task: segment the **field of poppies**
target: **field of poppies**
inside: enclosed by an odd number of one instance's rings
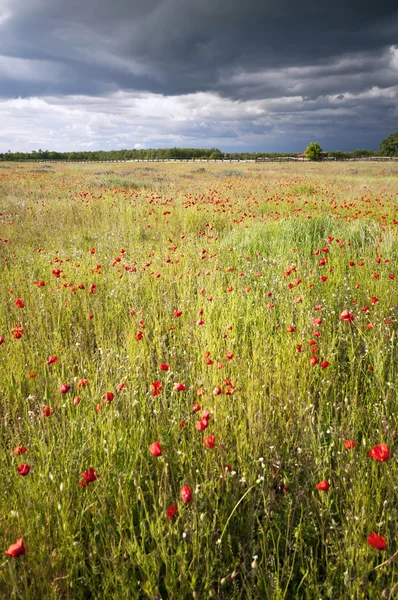
[[[398,597],[398,389],[398,167],[393,164],[346,163],[342,164],[166,164],[144,163],[69,165],[0,164],[0,527],[3,558],[0,562],[0,597],[19,600],[155,599],[393,599]]]

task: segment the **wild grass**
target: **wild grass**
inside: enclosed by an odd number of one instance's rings
[[[111,173],[98,172],[98,165],[59,166],[46,173],[30,173],[28,165],[0,172],[0,347],[1,482],[0,528],[4,551],[21,536],[28,551],[21,557],[5,557],[0,569],[1,596],[18,599],[170,598],[367,599],[394,598],[398,595],[397,544],[398,490],[397,441],[397,253],[397,178],[391,165],[357,164],[353,175],[349,165],[238,165],[235,175],[216,164],[194,172],[191,165],[161,165],[148,172],[134,164],[128,177],[114,164]],[[373,446],[386,443],[392,456],[384,463],[367,456]],[[378,551],[366,542],[372,530],[386,539],[386,550]],[[90,467],[99,477],[83,489],[78,483]],[[206,430],[199,432],[195,427],[203,410],[211,411]],[[191,486],[192,500],[185,505],[179,493],[183,485]],[[147,447],[159,440],[162,456],[153,457]],[[165,510],[177,503],[178,517],[169,520]],[[338,317],[346,308],[356,317],[351,323]],[[214,434],[215,448],[206,448],[202,439]],[[151,394],[154,381],[163,383],[159,396]],[[26,477],[17,472],[21,463],[32,467]],[[327,480],[330,491],[319,491],[315,484]],[[29,448],[22,456],[12,452],[18,445]],[[351,451],[344,446],[346,439],[358,443]],[[186,391],[173,391],[177,382],[185,383]],[[106,391],[115,394],[112,402],[104,402]],[[158,369],[162,362],[170,365],[168,372]],[[43,417],[43,407],[51,408],[51,416]],[[60,393],[62,383],[71,387],[67,393]],[[46,365],[51,354],[59,360]],[[21,297],[24,308],[14,305]]]

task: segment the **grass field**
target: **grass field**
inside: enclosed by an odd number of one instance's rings
[[[64,165],[0,164],[0,470],[1,480],[0,531],[4,555],[0,565],[0,597],[12,599],[250,599],[393,599],[398,597],[397,325],[398,321],[398,167],[393,164],[177,164],[130,164]]]

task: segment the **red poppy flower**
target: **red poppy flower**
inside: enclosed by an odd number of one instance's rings
[[[323,360],[320,364],[320,366],[324,369],[328,367],[330,363],[326,360],[324,362]]]
[[[338,317],[347,322],[351,322],[355,319],[354,315],[350,313],[346,308]]]
[[[156,457],[161,455],[162,453],[162,448],[159,442],[157,441],[156,441],[149,446],[149,450],[152,455]]]
[[[206,419],[201,419],[201,420],[196,422],[195,427],[197,431],[201,431],[205,430],[208,426],[208,420]]]
[[[78,388],[85,387],[86,387],[89,382],[88,379],[83,379],[85,378],[78,380],[77,386]]]
[[[162,389],[162,383],[158,381],[154,381],[151,385],[151,392],[154,397],[158,396],[161,393]]]
[[[173,519],[177,516],[178,512],[178,508],[177,504],[174,504],[170,505],[166,512],[166,515],[168,519]]]
[[[180,310],[174,310],[174,316],[176,317],[180,317],[182,315],[182,311]]]
[[[199,397],[203,395],[204,393],[204,389],[205,388],[201,387],[197,389],[197,394]]]
[[[0,345],[4,343],[5,342],[5,338],[2,336],[0,336]]]
[[[329,487],[329,482],[326,480],[324,480],[316,484],[316,488],[321,491],[327,492],[328,491],[330,486]]]
[[[223,393],[222,389],[220,388],[222,387],[216,386],[213,391],[212,394],[215,395],[219,395]]]
[[[180,491],[182,500],[185,503],[189,503],[192,499],[192,492],[190,487],[186,485],[182,486]]]
[[[322,318],[316,318],[313,320],[313,324],[316,325],[320,325],[322,322]]]
[[[51,407],[46,406],[42,408],[42,417],[50,417],[52,415],[52,411]]]
[[[183,383],[179,382],[177,383],[175,383],[173,388],[175,392],[176,391],[184,391],[186,390],[186,386]]]
[[[58,357],[54,355],[50,355],[48,359],[45,363],[45,364],[50,365],[58,361]]]
[[[371,299],[372,304],[375,304],[380,301],[379,300],[377,297],[373,296]]]
[[[25,554],[27,550],[23,543],[23,538],[20,538],[5,551],[5,554],[11,557],[18,557]]]
[[[310,360],[310,364],[311,366],[315,366],[318,362],[318,358],[315,356],[313,356]]]
[[[109,391],[107,392],[106,392],[103,400],[106,404],[107,403],[111,402],[114,398],[114,393]]]
[[[162,371],[166,371],[170,370],[170,365],[165,363],[161,363],[160,365],[159,363],[159,369]]]
[[[379,535],[374,532],[372,532],[367,539],[368,543],[374,548],[380,551],[384,550],[387,546],[386,541],[384,537]]]
[[[18,473],[22,476],[24,476],[28,475],[29,472],[31,467],[27,464],[21,464],[23,465],[19,465],[17,468]]]
[[[344,443],[345,448],[348,449],[354,449],[356,447],[357,443],[356,441],[352,440],[346,440]]]
[[[205,322],[201,317],[196,323],[197,326],[200,326],[204,324]]]
[[[215,436],[213,435],[207,436],[209,437],[204,438],[203,443],[206,447],[210,449],[214,448],[215,442]]]
[[[290,327],[289,325],[286,329],[287,332],[292,333],[296,330],[295,329],[294,327],[290,325]]]
[[[193,412],[198,412],[201,408],[201,406],[197,403],[195,403],[192,408]]]
[[[89,468],[87,472],[85,472],[81,473],[81,477],[83,478],[79,483],[80,486],[84,488],[90,483],[96,481],[97,477],[95,473],[95,469],[91,468]]]
[[[15,455],[19,455],[23,454],[28,451],[28,447],[18,446],[14,448],[13,452]]]
[[[24,308],[25,306],[25,304],[21,298],[18,298],[14,303],[15,306],[19,308]]]
[[[138,331],[136,335],[135,334],[135,339],[138,340],[138,341],[143,339],[143,333],[142,331]]]
[[[380,462],[384,462],[388,460],[390,458],[390,454],[389,449],[385,443],[376,446],[371,449],[368,455],[370,457]]]
[[[64,394],[65,393],[66,393],[70,390],[70,386],[66,384],[62,384],[59,389],[60,389],[60,392]]]

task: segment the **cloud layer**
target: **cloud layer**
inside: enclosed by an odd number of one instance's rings
[[[31,0],[22,6],[8,0],[0,0],[0,149],[23,150],[42,148],[57,149],[102,148],[174,146],[217,146],[223,149],[298,150],[315,137],[327,148],[378,147],[379,141],[397,128],[398,82],[398,11],[391,1],[323,3],[303,0],[299,3],[288,0],[245,1],[229,0],[112,0],[71,0],[56,3],[49,0]]]

